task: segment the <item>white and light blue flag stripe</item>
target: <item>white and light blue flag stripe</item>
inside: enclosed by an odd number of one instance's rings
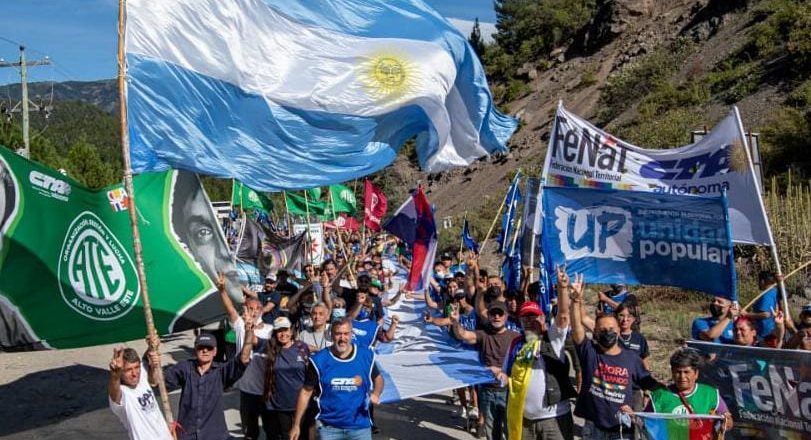
[[[483,366],[476,351],[463,346],[449,335],[448,331],[436,326],[424,323],[423,318],[426,308],[424,300],[404,298],[388,309],[385,325],[386,329],[391,323],[390,316],[395,313],[400,319],[394,341],[377,345],[377,361],[386,383],[380,402],[388,403],[476,384],[489,383],[494,381],[494,375]],[[408,270],[398,266],[398,273],[394,278],[394,287],[388,292],[389,296],[395,294],[400,285],[406,282]]]
[[[351,180],[388,166],[405,140],[417,135],[417,151],[423,169],[437,171],[453,166],[463,166],[484,155],[506,149],[506,143],[518,124],[495,109],[481,64],[464,36],[421,0],[309,0],[305,2],[274,0],[128,0],[126,32],[128,116],[133,170],[140,172],[179,168],[222,177],[234,177],[256,190],[267,191],[313,187]]]

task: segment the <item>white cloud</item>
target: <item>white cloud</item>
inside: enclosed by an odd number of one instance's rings
[[[456,18],[447,18],[448,21],[458,29],[461,33],[467,37],[469,37],[473,27],[474,21],[458,19]],[[492,36],[496,31],[495,23],[488,23],[479,21],[482,37],[485,43],[491,43],[494,41]]]

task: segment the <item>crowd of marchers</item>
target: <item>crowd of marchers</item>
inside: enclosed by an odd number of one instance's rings
[[[399,319],[387,309],[401,300],[425,302],[424,325],[444,327],[461,344],[477,351],[483,365],[493,373],[491,383],[457,389],[460,416],[468,419],[471,433],[489,440],[518,439],[573,439],[576,431],[573,415],[586,420],[578,434],[585,439],[634,439],[634,427],[625,415],[641,412],[721,415],[727,430],[735,423],[718,389],[700,382],[699,371],[705,359],[693,349],[681,347],[670,355],[671,377],[660,381],[651,376],[650,349],[641,329],[641,311],[638,299],[621,284],[597,293],[597,308],[589,311],[586,302],[587,291],[582,276],[557,268],[554,300],[547,311],[541,309],[539,297],[543,285],[529,282],[528,268],[519,291],[507,290],[501,276],[479,267],[479,256],[444,253],[436,263],[428,287],[422,292],[408,292],[392,283],[397,267],[408,267],[411,255],[401,241],[378,233],[367,240],[348,233],[339,240],[333,231],[327,234],[328,257],[320,266],[304,265],[300,272],[278,271],[266,274],[262,289],[243,289],[244,300],[240,311],[230,298],[222,276],[217,284],[228,323],[231,345],[204,331],[195,338],[193,358],[166,367],[162,372],[168,389],[181,389],[175,432],[178,439],[221,440],[229,438],[224,415],[223,392],[231,388],[239,389],[241,425],[245,439],[257,439],[262,429],[267,439],[369,439],[378,432],[373,413],[385,385],[375,359],[375,344],[396,338]],[[811,349],[811,305],[802,309],[797,327],[779,305],[775,291],[763,296],[747,313],[725,298],[715,297],[710,306],[711,316],[694,319],[692,338],[724,344]],[[109,405],[127,429],[131,439],[171,439],[153,388],[160,360],[153,347],[141,358],[132,348],[116,348],[110,364]],[[763,273],[761,283],[764,287],[777,280]],[[149,347],[158,346],[158,340],[148,340]]]

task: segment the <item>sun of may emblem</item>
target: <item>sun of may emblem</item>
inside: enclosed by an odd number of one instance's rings
[[[362,69],[362,80],[368,94],[375,99],[381,99],[386,101],[399,99],[416,88],[417,80],[417,72],[415,66],[403,56],[393,53],[379,53],[371,56]]]

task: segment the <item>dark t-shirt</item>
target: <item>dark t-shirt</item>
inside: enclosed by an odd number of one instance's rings
[[[309,356],[309,349],[307,345],[296,340],[293,345],[279,352],[274,363],[274,370],[273,379],[275,383],[275,390],[267,404],[267,408],[271,410],[291,411],[295,410],[299,392],[304,382],[305,376],[305,368],[308,362]]]
[[[640,332],[633,331],[627,341],[624,336],[620,335],[619,340],[620,343],[624,348],[637,353],[640,358],[644,359],[650,356],[648,344],[646,339]]]
[[[582,368],[582,386],[576,402],[575,415],[591,421],[602,430],[619,431],[619,422],[616,415],[623,404],[632,405],[632,391],[635,385],[643,389],[651,389],[658,384],[644,367],[641,358],[633,351],[623,349],[618,355],[607,355],[600,352],[591,340],[584,340],[582,344],[577,344],[576,349]]]
[[[511,330],[506,330],[501,333],[495,333],[489,330],[476,330],[476,348],[479,353],[481,362],[487,367],[497,367],[501,368],[508,353],[510,345],[515,338],[520,334]],[[493,386],[499,386],[498,382],[490,385]]]

